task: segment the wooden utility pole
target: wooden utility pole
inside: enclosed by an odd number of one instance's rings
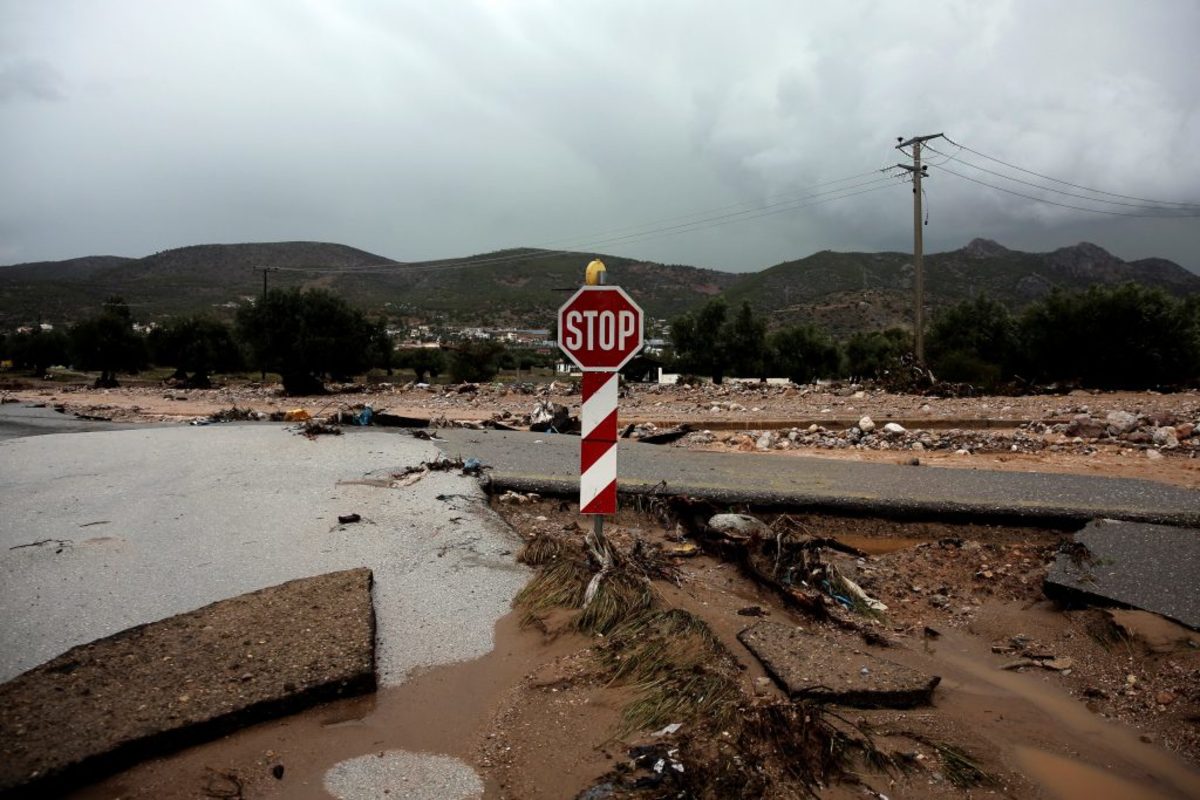
[[[922,196],[921,182],[923,177],[928,177],[927,168],[921,165],[921,144],[926,141],[941,137],[941,133],[908,139],[897,144],[897,150],[912,146],[913,165],[899,164],[897,166],[911,173],[913,180],[914,214],[914,276],[915,290],[914,335],[915,354],[919,363],[924,363],[924,298],[923,243]]]
[[[268,272],[277,271],[276,267],[260,267],[262,272],[263,284],[261,304],[265,305],[268,292]],[[265,364],[260,364],[261,376],[261,380],[265,383],[266,375]]]

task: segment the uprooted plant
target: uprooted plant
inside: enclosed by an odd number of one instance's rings
[[[609,547],[606,558],[594,542],[585,543],[577,526],[570,526],[575,535],[541,532],[526,542],[517,559],[538,569],[535,576],[513,603],[524,612],[524,623],[543,626],[555,610],[573,611],[570,625],[580,632],[604,635],[593,651],[596,667],[591,677],[602,685],[628,687],[632,692],[613,737],[628,740],[665,725],[672,732],[652,746],[634,746],[640,758],[649,749],[675,755],[651,758],[648,774],[637,776],[624,764],[602,780],[616,789],[610,796],[665,797],[686,796],[699,798],[768,797],[813,794],[816,787],[834,777],[842,776],[853,753],[862,753],[876,766],[887,762],[874,748],[869,735],[816,703],[750,697],[743,685],[741,666],[704,620],[683,609],[663,607],[654,579],[678,581],[678,573],[654,547],[637,541],[624,548]]]

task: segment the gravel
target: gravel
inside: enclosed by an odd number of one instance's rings
[[[484,786],[475,771],[465,763],[452,757],[392,750],[375,755],[365,756],[342,762],[327,772],[325,778],[325,787],[337,800],[377,800],[380,796],[379,787],[387,787],[389,791],[387,797],[402,800],[466,800],[483,796]]]

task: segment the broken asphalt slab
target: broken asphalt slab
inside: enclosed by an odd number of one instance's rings
[[[684,450],[624,440],[618,443],[619,489],[624,494],[683,494],[720,503],[744,503],[767,507],[807,508],[887,516],[949,516],[1026,523],[1082,523],[1100,517],[1176,525],[1200,526],[1200,491],[1144,480],[1055,473],[1030,473],[869,463],[795,455],[724,453]],[[493,489],[569,496],[578,492],[579,437],[513,432],[445,429],[438,444],[447,454],[477,457],[490,467]]]
[[[934,690],[941,680],[940,676],[931,676],[862,651],[840,647],[829,639],[804,632],[793,625],[775,622],[761,622],[738,633],[738,638],[757,658],[776,682],[793,698],[861,708],[911,708],[930,704]]]
[[[141,626],[72,649],[0,686],[0,797],[40,797],[155,756],[335,698],[370,692],[375,688],[375,630],[370,570],[361,568],[301,579],[219,602],[191,612]]]
[[[1200,530],[1097,519],[1075,534],[1075,542],[1081,547],[1057,554],[1055,563],[1044,581],[1047,595],[1065,602],[1131,607],[1156,613],[1200,631]]]

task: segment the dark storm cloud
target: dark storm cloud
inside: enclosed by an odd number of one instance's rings
[[[1180,2],[942,2],[910,6],[877,3],[555,2],[77,2],[0,0],[0,65],[20,67],[12,87],[0,78],[0,149],[7,190],[0,198],[0,263],[105,252],[135,255],[194,242],[300,239],[336,240],[401,259],[453,256],[517,245],[551,245],[734,269],[756,268],[824,249],[907,249],[911,242],[911,196],[906,185],[749,220],[621,238],[606,231],[644,233],[682,223],[678,216],[718,208],[730,213],[808,194],[812,186],[896,163],[895,137],[943,131],[970,147],[1071,182],[1143,197],[1200,201],[1200,89],[1194,32],[1200,29],[1200,4]],[[1126,257],[1165,256],[1200,269],[1197,221],[1113,218],[1034,203],[935,171],[929,185],[928,249],[952,248],[983,235],[1017,248],[1048,249],[1088,238]],[[994,182],[985,175],[948,161],[944,166]]]

